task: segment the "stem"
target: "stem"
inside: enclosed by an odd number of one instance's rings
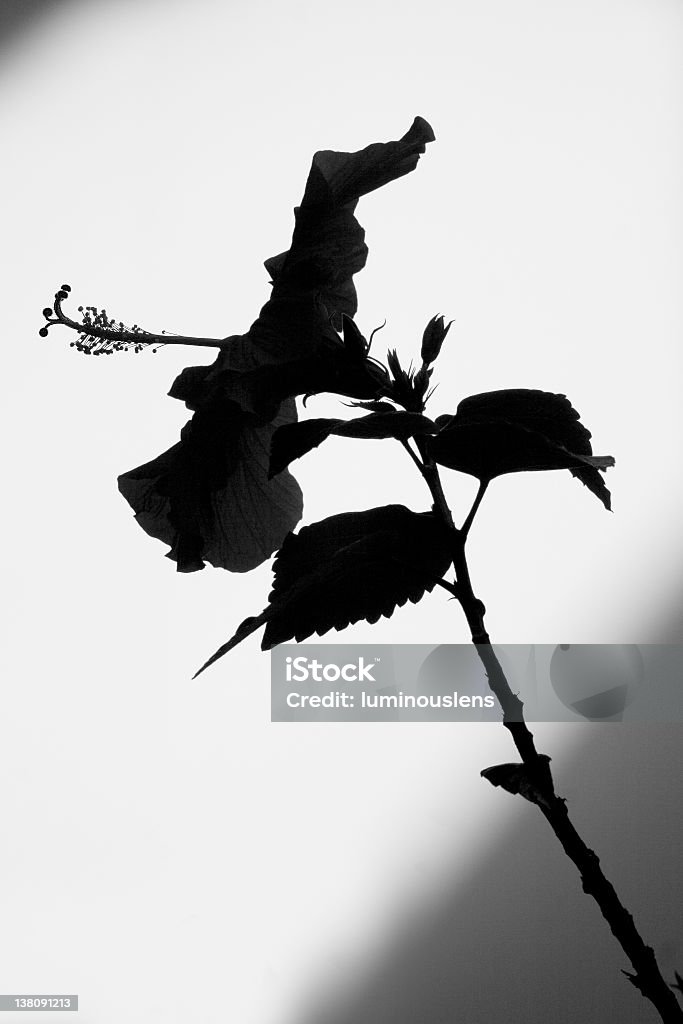
[[[460,599],[461,594],[460,590],[457,585],[446,580],[440,579],[436,579],[435,583],[447,591],[455,598]]]
[[[661,975],[653,949],[644,942],[630,914],[620,900],[614,888],[602,870],[598,856],[585,843],[570,820],[566,802],[556,794],[548,762],[537,753],[533,736],[523,719],[523,702],[512,692],[484,626],[484,606],[474,596],[466,560],[463,541],[455,566],[460,599],[480,658],[484,666],[492,690],[500,702],[504,715],[504,725],[510,731],[518,751],[531,776],[542,780],[542,790],[536,802],[566,853],[578,869],[584,891],[596,901],[605,920],[630,961],[635,973],[623,972],[644,997],[651,1001],[665,1024],[680,1024],[683,1020],[683,1012],[674,993]]]
[[[423,472],[423,466],[418,457],[416,456],[407,440],[401,440],[399,441],[407,452],[413,462],[421,473]]]
[[[585,843],[570,820],[566,801],[556,794],[548,757],[538,753],[533,735],[524,720],[523,703],[512,691],[491,643],[484,621],[485,606],[474,594],[465,553],[465,541],[486,489],[486,483],[481,483],[477,496],[461,530],[456,530],[441,484],[437,468],[418,439],[417,444],[424,461],[418,467],[429,487],[436,510],[453,532],[453,561],[457,582],[452,591],[461,603],[478,654],[486,672],[490,686],[503,711],[503,724],[508,730],[536,788],[527,798],[537,804],[567,855],[579,871],[584,891],[595,900],[603,916],[630,962],[635,973],[623,972],[637,989],[653,1004],[664,1024],[682,1024],[683,1013],[676,996],[661,974],[653,949],[645,943],[628,912],[601,868],[599,858]]]
[[[479,482],[478,491],[473,504],[467,517],[460,531],[463,538],[467,537],[472,524],[481,503],[488,487],[489,480],[483,480]]]
[[[421,462],[414,457],[412,451],[408,449],[420,472],[426,482],[432,495],[435,510],[439,512],[443,520],[454,532],[454,536],[458,536],[459,532],[455,526],[454,521],[443,490],[437,467],[428,450],[423,438],[417,436],[415,441],[422,458]]]

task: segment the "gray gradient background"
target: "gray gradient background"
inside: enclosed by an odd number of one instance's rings
[[[624,959],[533,808],[483,784],[478,770],[512,755],[505,733],[487,726],[278,726],[269,724],[268,660],[253,639],[195,684],[191,672],[247,613],[261,609],[271,579],[268,565],[246,577],[208,571],[182,578],[134,523],[115,486],[116,474],[150,458],[173,443],[187,412],[164,394],[180,367],[201,360],[179,350],[93,361],[79,358],[58,333],[38,339],[39,311],[64,279],[75,297],[150,328],[219,336],[247,329],[268,292],[262,260],[286,247],[312,152],[400,136],[419,112],[433,123],[437,137],[415,173],[360,202],[371,257],[358,282],[361,329],[389,320],[377,341],[410,355],[427,318],[439,311],[457,319],[440,363],[435,412],[448,411],[464,394],[511,385],[566,391],[591,428],[598,452],[616,454],[611,516],[568,473],[510,477],[493,486],[472,535],[472,569],[498,643],[646,643],[683,640],[680,363],[682,242],[681,7],[668,1],[385,3],[64,2],[2,5],[0,59],[4,251],[4,580],[8,593],[1,724],[0,990],[80,993],[82,1022],[238,1021],[242,1024],[422,1024],[655,1019],[618,971]],[[683,969],[680,862],[680,727],[539,726],[540,746],[554,754],[560,789],[667,969]],[[299,466],[307,520],[390,500],[423,509],[426,498],[397,446],[334,439]],[[444,593],[345,635],[349,641],[442,643],[466,641],[465,626]],[[474,487],[452,475],[447,484],[454,506],[465,509]],[[308,410],[322,416],[336,404],[318,398]]]

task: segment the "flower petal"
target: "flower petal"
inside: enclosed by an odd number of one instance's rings
[[[364,241],[364,232],[353,214],[359,198],[414,170],[427,144],[436,138],[431,127],[422,117],[416,117],[407,133],[398,141],[372,144],[357,152],[318,151],[314,156],[301,205],[295,209],[295,225],[291,249],[266,261],[265,265],[274,283],[274,297],[284,290],[315,290],[334,318],[336,328],[341,328],[341,313],[354,317],[358,306],[352,276],[364,267],[368,251]]]
[[[119,477],[119,489],[134,510],[138,522],[146,532],[170,545],[168,556],[177,562],[178,571],[189,572],[204,568],[204,562],[236,572],[248,571],[265,561],[282,543],[301,518],[303,507],[302,493],[295,479],[288,472],[268,480],[270,442],[275,429],[295,419],[294,402],[289,400],[272,422],[259,425],[232,403],[217,403],[196,413],[183,430],[180,442],[153,461]]]
[[[196,408],[201,399],[202,382],[211,387],[225,387],[224,396],[238,402],[249,411],[262,411],[283,398],[325,390],[336,391],[339,378],[339,393],[360,398],[373,398],[364,380],[352,390],[341,365],[331,373],[322,373],[321,360],[340,362],[336,348],[343,313],[352,318],[358,305],[352,276],[364,267],[367,256],[364,232],[353,213],[360,197],[412,171],[434,134],[427,122],[418,116],[401,140],[374,144],[354,153],[322,151],[314,155],[301,205],[295,209],[295,226],[290,249],[264,262],[273,282],[272,294],[245,335],[231,336],[211,367],[191,367],[181,373],[169,393]],[[269,366],[275,371],[268,376],[262,372],[248,383],[237,378]]]

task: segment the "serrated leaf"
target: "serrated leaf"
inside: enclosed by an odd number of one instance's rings
[[[333,433],[339,436],[373,439],[383,439],[390,438],[405,440],[413,436],[431,434],[436,433],[436,426],[429,418],[418,413],[402,411],[372,413],[367,416],[347,421],[343,421],[343,425],[335,428]]]
[[[524,389],[514,389],[486,393],[469,397],[459,404],[455,416],[437,418],[439,432],[427,442],[430,453],[440,465],[472,475],[483,481],[489,481],[499,475],[516,472],[567,469],[590,489],[609,510],[610,494],[600,473],[615,464],[612,456],[593,456],[590,442],[591,434],[580,421],[579,415],[564,395]]]
[[[273,437],[271,452],[270,475],[275,476],[293,461],[315,448],[331,435],[364,439],[385,439],[390,438],[405,440],[412,436],[436,433],[436,425],[426,417],[416,413],[393,410],[389,412],[381,411],[351,420],[331,419],[311,419],[281,427]]]
[[[246,618],[237,629],[231,638],[216,651],[201,667],[191,678],[195,679],[209,667],[235,647],[267,621],[267,610],[260,615]]]
[[[363,619],[374,624],[381,616],[389,617],[395,609],[409,601],[417,603],[447,571],[452,561],[452,534],[434,513],[416,513],[400,505],[390,505],[365,511],[339,514],[307,527],[287,538],[274,562],[274,581],[267,608],[259,615],[242,623],[235,635],[213,655],[199,671],[211,664],[261,625],[267,624],[262,646],[265,650],[293,638],[300,641],[315,633],[322,635],[333,628],[338,630]]]

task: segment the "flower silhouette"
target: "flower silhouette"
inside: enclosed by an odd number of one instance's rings
[[[360,197],[413,170],[434,135],[429,123],[418,117],[401,140],[371,145],[356,153],[321,151],[314,156],[301,205],[295,209],[295,226],[290,249],[264,262],[273,283],[271,295],[247,333],[216,342],[219,352],[212,365],[187,367],[174,382],[169,396],[184,401],[194,414],[182,430],[180,441],[157,458],[118,477],[119,489],[134,510],[138,522],[147,533],[171,546],[168,555],[183,573],[203,569],[205,562],[239,573],[256,567],[277,550],[303,514],[302,490],[287,470],[269,478],[270,440],[278,427],[296,420],[295,396],[331,392],[362,400],[375,400],[389,384],[386,371],[369,357],[369,346],[358,344],[359,332],[347,325],[356,312],[357,300],[353,277],[365,265],[367,254],[363,230],[353,214]]]

